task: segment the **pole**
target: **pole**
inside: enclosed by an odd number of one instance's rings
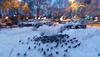
[[[20,20],[20,3],[19,1],[19,6],[18,13],[18,17]]]
[[[19,10],[18,14],[19,12],[19,18],[20,20],[20,15],[21,5],[21,1],[23,0],[18,0],[19,2],[19,7],[18,12]]]
[[[72,16],[71,21],[73,18],[73,8],[72,11]]]
[[[52,23],[53,21],[53,7],[52,9]]]
[[[70,0],[70,1],[73,5],[74,1],[74,0]],[[73,18],[73,7],[72,10],[72,16],[71,21]]]

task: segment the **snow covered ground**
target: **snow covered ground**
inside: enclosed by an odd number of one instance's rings
[[[27,54],[27,56],[26,57],[48,57],[46,56],[45,56],[42,54],[43,53],[38,51],[40,47],[44,47],[42,48],[46,49],[53,45],[55,45],[55,43],[49,44],[51,43],[47,44],[50,46],[47,47],[46,48],[46,44],[45,44],[41,46],[37,46],[37,47],[35,50],[34,47],[35,45],[31,42],[30,41],[28,45],[24,43],[26,42],[28,38],[33,38],[35,36],[40,36],[42,32],[43,33],[46,33],[43,35],[49,35],[60,34],[59,31],[59,30],[62,25],[56,25],[56,27],[52,26],[49,27],[44,25],[45,26],[42,26],[35,31],[31,30],[34,28],[32,27],[17,28],[9,29],[4,29],[0,30],[0,57],[24,57],[26,56],[24,56],[26,52]],[[63,50],[67,48],[65,45],[63,48],[59,47],[52,50],[48,52],[48,54],[52,52],[53,53],[53,57],[63,57],[63,56],[65,53],[67,57],[95,57],[100,57],[100,55],[99,56],[97,55],[100,54],[100,33],[100,27],[90,27],[89,25],[87,29],[74,29],[66,30],[61,34],[67,34],[71,37],[70,38],[76,37],[79,41],[80,43],[81,41],[81,45],[79,47],[75,48],[73,48],[69,49],[68,53],[63,52]],[[23,41],[23,44],[21,44],[20,45],[19,40]],[[31,50],[29,52],[28,47],[31,46]],[[57,51],[60,53],[58,55],[54,53]],[[20,56],[16,56],[18,55],[19,52],[20,54]]]

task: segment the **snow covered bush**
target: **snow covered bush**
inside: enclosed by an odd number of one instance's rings
[[[18,23],[18,26],[21,27],[26,27],[33,26],[37,28],[38,28],[44,24],[38,21],[35,22],[22,22]]]
[[[85,28],[87,28],[82,26],[86,26],[86,22],[85,21],[80,19],[78,22],[75,18],[75,20],[70,20],[67,22],[66,22],[64,26],[69,29],[76,29]]]
[[[54,24],[51,22],[46,22],[45,24],[49,26],[52,26]]]
[[[42,23],[38,21],[33,24],[33,26],[37,28],[40,28],[38,27],[43,26],[43,23]]]

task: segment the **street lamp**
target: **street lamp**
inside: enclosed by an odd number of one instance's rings
[[[18,0],[20,2],[23,0]]]
[[[6,16],[5,19],[8,19],[10,17]]]
[[[19,4],[19,8],[18,11],[20,11],[21,3],[22,0],[18,0]],[[19,19],[20,17],[20,12],[19,14]]]
[[[76,0],[70,0],[70,3],[71,1],[73,5],[73,2]]]

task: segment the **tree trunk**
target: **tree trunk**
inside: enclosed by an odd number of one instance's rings
[[[40,12],[40,7],[38,7],[37,10],[37,20],[39,18]]]

